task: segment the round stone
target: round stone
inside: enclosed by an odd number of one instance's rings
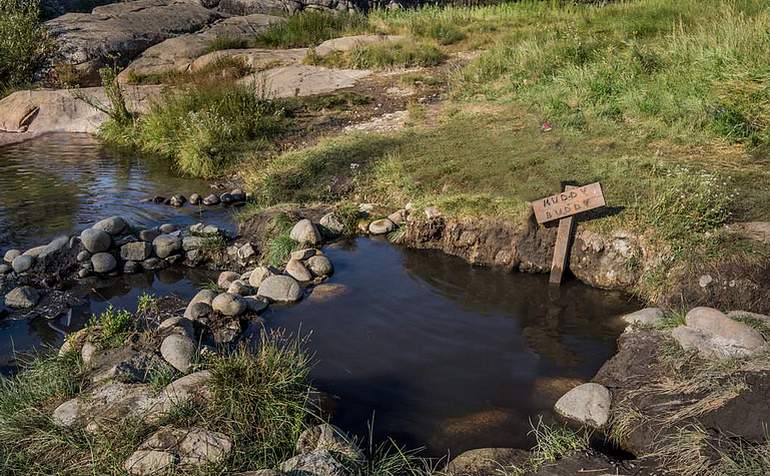
[[[213,310],[210,304],[203,302],[195,302],[190,305],[189,309],[189,313],[186,312],[186,316],[189,314],[189,319],[194,320],[201,320],[206,319],[211,316]]]
[[[12,266],[13,270],[17,273],[23,273],[31,269],[34,264],[35,258],[31,256],[26,255],[17,256],[13,261]]]
[[[240,279],[240,274],[230,271],[223,271],[219,276],[217,282],[218,286],[222,289],[225,290],[229,289],[230,285],[235,281]]]
[[[188,336],[180,334],[171,334],[164,339],[160,347],[160,351],[163,358],[176,369],[181,372],[186,373],[190,369],[196,350],[195,344]]]
[[[153,247],[156,255],[160,258],[166,258],[178,252],[182,249],[182,241],[181,237],[166,234],[162,234],[153,240]]]
[[[159,231],[163,234],[169,234],[174,232],[178,230],[178,228],[176,225],[167,223],[168,224],[163,224],[159,227]]]
[[[374,235],[381,235],[389,233],[395,229],[395,225],[389,218],[383,218],[385,219],[375,220],[369,224],[369,232]]]
[[[220,203],[220,199],[217,195],[212,194],[203,199],[203,204],[207,206],[211,206],[216,205]]]
[[[286,266],[286,273],[298,281],[302,282],[306,282],[312,280],[312,275],[301,261],[295,260],[290,260]]]
[[[238,279],[231,283],[227,290],[228,293],[237,295],[242,296],[248,296],[254,294],[255,290],[246,282],[240,279]]]
[[[202,202],[202,198],[199,194],[195,193],[194,193],[190,195],[189,200],[190,204],[196,206],[201,204]]]
[[[128,224],[125,219],[119,216],[113,216],[100,221],[94,224],[92,228],[98,230],[103,231],[113,236],[119,235],[123,233],[128,228]]]
[[[102,252],[94,254],[91,258],[91,263],[93,267],[94,272],[101,274],[112,272],[117,266],[117,262],[114,256],[110,255],[112,254]]]
[[[609,413],[611,402],[611,396],[609,390],[603,386],[595,383],[586,383],[574,388],[561,397],[555,405],[555,412],[562,417],[580,425],[585,425],[597,429],[601,428],[607,424],[609,417]]]
[[[9,273],[13,270],[12,266],[11,266],[7,264],[0,264],[0,275],[4,275]]]
[[[185,311],[184,316],[189,319],[194,319],[192,315],[192,308],[195,304],[200,303],[204,303],[210,306],[217,293],[209,289],[205,289],[200,291],[192,298]]]
[[[315,225],[308,219],[303,219],[295,224],[290,233],[291,239],[300,243],[314,245],[321,242],[321,236]]]
[[[15,258],[22,255],[22,251],[15,249],[9,249],[4,255],[4,262],[8,264],[11,264]]]
[[[306,265],[315,276],[330,276],[333,272],[333,266],[331,262],[327,257],[322,255],[310,257],[306,262]]]
[[[293,277],[282,275],[271,276],[264,280],[260,286],[258,292],[258,296],[263,297],[278,302],[291,302],[298,301],[302,296],[302,289],[297,281]]]
[[[330,213],[325,215],[320,219],[319,223],[324,229],[329,231],[333,235],[338,235],[343,233],[345,229],[345,225],[338,216],[334,213]]]
[[[82,251],[78,253],[76,258],[78,262],[84,262],[90,260],[91,256],[91,253],[85,250]]]
[[[140,263],[136,261],[127,261],[124,263],[123,270],[124,274],[134,274],[140,271],[142,268]]]
[[[97,253],[106,251],[111,247],[112,240],[109,234],[105,231],[93,228],[90,228],[83,231],[80,236],[81,242],[86,250],[92,253]]]
[[[269,268],[262,266],[255,268],[250,274],[249,279],[249,285],[255,288],[259,288],[263,281],[269,277],[275,274]]]
[[[213,310],[227,316],[238,316],[244,313],[247,307],[246,303],[240,296],[227,293],[223,293],[216,296],[212,302]]]

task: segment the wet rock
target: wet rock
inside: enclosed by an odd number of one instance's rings
[[[150,450],[137,450],[128,458],[123,467],[130,475],[143,476],[163,473],[173,468],[176,462],[176,457],[170,453],[162,451]]]
[[[112,236],[117,236],[123,234],[128,228],[128,224],[125,219],[119,216],[114,216],[102,220],[93,225],[92,228],[98,230],[103,231],[107,233]]]
[[[247,283],[239,278],[231,283],[227,290],[227,293],[242,296],[249,296],[255,293],[255,289]]]
[[[295,279],[300,282],[307,282],[312,280],[312,275],[301,261],[295,260],[289,260],[286,266],[286,273]]]
[[[164,259],[179,252],[182,248],[182,239],[178,236],[166,234],[162,234],[152,241],[155,254],[160,258]]]
[[[126,274],[134,274],[139,272],[143,269],[140,263],[135,261],[126,261],[123,266],[123,273]]]
[[[153,228],[154,229],[147,229],[139,231],[139,239],[146,242],[151,242],[162,233],[157,229]]]
[[[104,274],[109,273],[115,270],[117,266],[117,262],[114,256],[109,253],[95,253],[91,258],[91,263],[93,267],[94,272],[100,274]]]
[[[303,261],[316,255],[319,250],[312,248],[305,248],[307,249],[296,250],[291,252],[290,259]]]
[[[141,264],[143,269],[147,271],[152,271],[162,269],[164,269],[167,265],[165,261],[157,257],[153,257],[143,261]]]
[[[177,225],[168,223],[159,226],[159,231],[163,234],[170,234],[176,232],[178,229]]]
[[[184,335],[175,334],[171,334],[164,339],[160,348],[160,352],[164,359],[176,369],[185,374],[191,367],[196,351],[196,345],[190,338]]]
[[[22,255],[15,258],[12,263],[12,267],[15,273],[23,273],[31,269],[35,262],[35,257]]]
[[[190,195],[189,201],[191,205],[197,206],[203,203],[203,199],[199,194],[195,193],[194,193]]]
[[[349,290],[346,286],[336,283],[325,283],[313,287],[309,299],[315,301],[324,302],[346,294]]]
[[[223,293],[215,297],[212,303],[213,310],[227,316],[239,316],[246,311],[246,304],[240,296],[228,293]]]
[[[447,476],[482,476],[491,475],[518,467],[523,467],[530,457],[529,452],[520,449],[506,448],[481,448],[463,452],[447,464],[446,471]]]
[[[363,459],[363,455],[359,448],[354,444],[352,439],[346,435],[337,427],[327,423],[324,423],[305,430],[300,436],[296,445],[296,452],[302,454],[323,451],[328,451],[334,454],[341,454],[347,459],[355,461],[359,461]]]
[[[19,250],[15,249],[10,249],[5,252],[4,257],[4,262],[10,265],[16,257],[23,255],[21,254],[23,253]]]
[[[29,286],[23,286],[12,289],[5,297],[5,304],[9,307],[19,309],[30,309],[37,305],[37,304],[40,299],[40,295],[37,290]]]
[[[205,289],[200,291],[192,298],[187,307],[184,314],[184,317],[189,319],[194,320],[192,313],[192,308],[195,304],[200,303],[204,303],[210,306],[213,300],[217,294],[214,290]]]
[[[0,275],[3,275],[8,274],[13,271],[13,270],[12,266],[5,264],[0,264]]]
[[[609,419],[609,413],[611,402],[611,396],[609,390],[604,386],[594,383],[586,383],[573,389],[568,392],[558,400],[554,408],[556,413],[562,417],[570,421],[581,425],[585,425],[597,429],[604,427],[607,423]]]
[[[262,266],[256,268],[250,273],[249,280],[249,284],[255,288],[259,288],[265,279],[276,274],[269,268]]]
[[[282,463],[280,466],[281,471],[294,475],[313,475],[336,476],[346,476],[347,472],[344,465],[339,462],[330,451],[323,450],[317,452],[298,455]]]
[[[220,203],[220,199],[217,195],[212,194],[203,199],[203,204],[207,206],[212,206],[216,205]]]
[[[219,276],[217,282],[218,286],[223,290],[227,290],[231,284],[235,281],[240,279],[240,274],[230,271],[223,271]]]
[[[297,281],[289,276],[276,275],[266,278],[260,285],[258,291],[258,296],[277,302],[291,302],[298,301],[302,296],[302,290]]]
[[[80,236],[81,242],[86,250],[92,253],[106,252],[112,244],[112,240],[109,234],[102,230],[91,228],[83,231]]]
[[[304,219],[295,224],[290,233],[290,238],[302,244],[306,244],[315,245],[321,243],[321,236],[315,225],[308,219]]]
[[[170,199],[170,205],[178,208],[184,206],[187,201],[186,197],[180,194],[174,194]]]
[[[123,245],[120,249],[120,257],[125,261],[143,261],[151,256],[152,252],[152,246],[150,243],[143,241],[137,241],[139,242],[134,242]]]
[[[267,308],[269,304],[266,300],[253,296],[248,296],[243,298],[246,304],[248,311],[254,313],[259,313],[263,311]]]
[[[621,318],[626,324],[633,325],[638,325],[653,326],[661,322],[664,316],[663,310],[659,308],[647,308],[625,315]]]
[[[307,260],[306,265],[314,275],[319,277],[332,275],[333,271],[333,266],[330,260],[325,256],[314,256]]]
[[[89,261],[92,255],[87,251],[83,250],[77,254],[76,259],[78,262],[82,262]]]
[[[368,228],[370,233],[374,235],[381,235],[389,233],[395,229],[395,225],[390,219],[384,218],[385,219],[376,220],[370,223]]]
[[[324,229],[329,231],[334,237],[343,233],[345,228],[344,224],[338,216],[338,215],[332,212],[325,215],[320,219],[319,223]]]
[[[718,310],[704,307],[699,307],[691,310],[685,317],[686,326],[680,326],[672,331],[672,337],[686,350],[697,350],[702,357],[708,359],[718,359],[734,357],[743,357],[753,355],[767,349],[767,344],[759,332],[745,324],[733,320]]]

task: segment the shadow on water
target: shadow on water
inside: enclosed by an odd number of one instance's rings
[[[461,260],[438,253],[402,249],[380,240],[361,239],[332,247],[327,251],[336,268],[333,282],[347,286],[350,291],[322,303],[311,298],[293,307],[271,309],[266,316],[269,324],[310,335],[310,345],[318,361],[312,373],[317,387],[336,396],[335,423],[360,435],[366,435],[366,421],[374,415],[375,437],[393,436],[408,446],[426,446],[429,454],[437,456],[483,446],[530,447],[526,434],[530,428],[529,419],[548,412],[557,398],[579,382],[590,379],[615,350],[615,341],[622,329],[615,317],[635,307],[625,295],[600,291],[572,282],[558,288],[547,286],[547,277],[504,273],[472,267]]]

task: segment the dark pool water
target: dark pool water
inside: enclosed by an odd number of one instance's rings
[[[265,315],[268,326],[308,337],[316,363],[312,373],[315,385],[335,398],[334,423],[363,437],[372,422],[377,441],[389,436],[410,448],[425,447],[427,455],[441,456],[483,446],[529,447],[530,420],[549,412],[558,396],[592,376],[614,352],[616,339],[622,329],[616,317],[636,307],[626,296],[592,289],[572,281],[559,288],[548,287],[546,277],[505,273],[473,267],[459,259],[434,252],[406,250],[382,240],[360,239],[331,245],[326,250],[337,270],[329,283],[343,286],[348,292],[324,301],[311,297],[292,307],[272,307]],[[231,212],[226,209],[173,208],[139,201],[155,194],[206,192],[207,183],[175,177],[165,164],[140,160],[111,152],[89,136],[51,135],[0,150],[0,255],[9,247],[25,248],[40,245],[61,234],[75,232],[106,216],[121,215],[138,225],[206,222],[232,227]],[[66,333],[81,328],[91,315],[112,306],[135,309],[138,296],[145,292],[190,298],[212,275],[192,270],[168,270],[112,279],[78,290],[88,303],[52,320],[0,320],[0,373],[13,372],[15,353],[61,344]]]
[[[167,197],[176,192],[189,196],[193,192],[208,194],[211,187],[203,181],[177,177],[169,168],[166,162],[139,159],[134,156],[106,148],[91,136],[83,134],[50,134],[30,141],[0,148],[0,253],[11,247],[28,248],[43,244],[60,235],[74,233],[103,218],[113,215],[122,215],[133,224],[150,226],[166,222],[192,224],[201,221],[219,225],[231,223],[229,209],[218,207],[207,208],[187,207],[179,210],[163,205],[139,203],[142,199],[158,195]]]
[[[373,420],[376,439],[391,436],[409,447],[425,447],[428,454],[439,456],[479,447],[529,447],[530,420],[550,411],[556,399],[581,380],[589,380],[616,349],[615,341],[622,329],[616,317],[636,307],[625,295],[594,290],[573,281],[559,287],[549,287],[545,276],[505,273],[470,266],[462,260],[439,253],[404,249],[379,240],[360,239],[326,248],[336,270],[332,282],[346,286],[349,292],[321,303],[310,298],[291,308],[272,308],[265,316],[270,326],[286,328],[308,337],[317,362],[312,374],[319,389],[336,396],[335,423],[360,435],[367,435],[367,420]]]

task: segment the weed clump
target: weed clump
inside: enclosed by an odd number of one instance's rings
[[[0,99],[10,91],[23,86],[32,82],[34,73],[42,63],[52,47],[47,34],[40,20],[40,9],[38,0],[0,0]]]

